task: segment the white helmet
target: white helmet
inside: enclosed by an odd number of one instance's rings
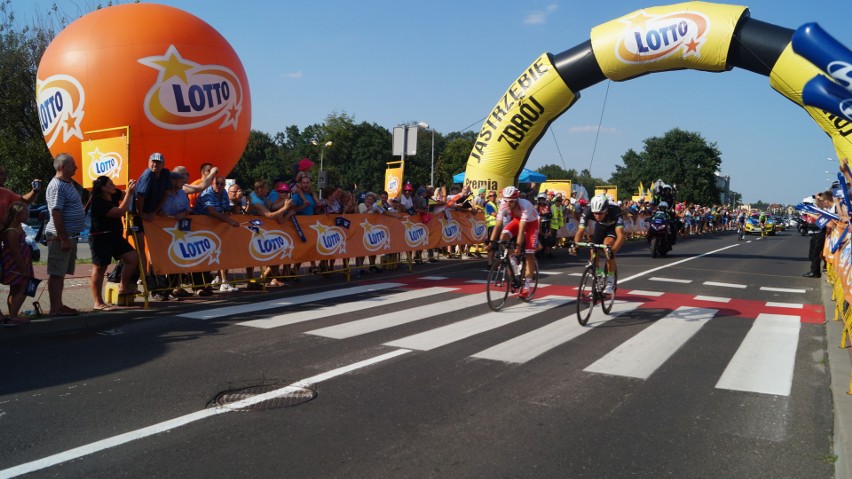
[[[592,213],[598,213],[602,212],[607,209],[608,203],[608,198],[604,195],[597,195],[591,199],[590,204],[590,208]]]
[[[515,199],[519,198],[520,192],[516,187],[512,186],[508,186],[503,189],[502,194],[503,199]]]
[[[665,201],[661,201],[658,206],[658,208],[663,209],[667,209],[669,206],[667,202]]]

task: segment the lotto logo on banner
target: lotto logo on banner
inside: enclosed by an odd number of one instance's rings
[[[443,218],[441,219],[442,229],[442,237],[443,241],[447,242],[451,242],[458,241],[461,237],[461,228],[459,223],[455,220],[448,220]]]
[[[425,224],[411,222],[408,218],[402,222],[405,228],[405,234],[404,236],[406,244],[410,247],[415,248],[426,246],[429,244],[429,231]]]
[[[316,251],[323,256],[331,256],[337,254],[346,252],[346,235],[343,229],[337,226],[327,226],[318,221],[309,227],[317,232]]]
[[[478,221],[472,218],[468,220],[470,225],[470,234],[475,240],[480,242],[484,240],[486,236],[487,232],[487,225],[485,221]]]
[[[220,129],[230,126],[236,130],[238,125],[238,119],[243,108],[243,88],[237,76],[228,68],[218,65],[202,65],[183,58],[172,44],[162,56],[155,56],[139,59],[140,63],[160,71],[156,81],[146,96],[144,104],[145,113],[150,122],[164,129],[177,130],[186,130],[198,128],[221,120]]]
[[[703,42],[703,38],[709,27],[709,19],[700,12],[692,11],[676,12],[664,15],[649,15],[643,10],[621,21],[627,25],[620,41],[616,44],[616,56],[625,63],[645,63],[654,62],[675,54],[685,57],[692,55],[700,57],[700,48]]]
[[[216,234],[210,231],[203,230],[192,232],[182,232],[175,227],[163,229],[173,238],[168,252],[168,256],[172,263],[178,266],[189,267],[203,264],[210,265],[219,263],[219,257],[221,250],[221,240]]]
[[[258,227],[258,232],[252,235],[248,250],[253,259],[263,262],[276,259],[284,259],[292,257],[294,249],[294,241],[288,234],[279,230],[265,230]]]
[[[368,219],[359,225],[362,227],[363,231],[362,241],[365,248],[371,252],[376,252],[383,249],[388,251],[390,248],[390,233],[388,227],[383,225],[372,225]]]
[[[101,176],[106,176],[112,179],[116,185],[125,185],[127,176],[127,159],[128,153],[126,137],[116,137],[97,140],[86,141],[81,143],[82,159],[82,166],[85,173],[83,177],[83,187],[90,188],[94,180]]]
[[[70,75],[61,74],[51,76],[42,81],[37,79],[36,93],[41,131],[49,149],[61,134],[61,142],[66,142],[73,137],[82,140],[83,136],[80,125],[84,115],[85,92],[79,81]]]

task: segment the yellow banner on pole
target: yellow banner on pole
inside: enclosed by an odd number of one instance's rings
[[[617,185],[603,185],[595,187],[595,196],[603,194],[607,196],[610,201],[617,201]]]
[[[402,182],[404,171],[404,161],[393,161],[391,162],[387,162],[387,167],[385,175],[384,189],[387,191],[389,199],[400,196],[402,189]]]
[[[540,185],[539,191],[542,192],[554,193],[554,196],[560,196],[565,199],[571,198],[572,188],[572,180],[548,180]]]
[[[115,186],[126,186],[126,178],[128,178],[128,145],[126,136],[121,136],[87,141],[81,143],[82,187],[91,188],[94,180],[101,176],[106,176],[112,179]]]

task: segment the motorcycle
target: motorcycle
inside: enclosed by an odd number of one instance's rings
[[[645,221],[649,223],[647,233],[648,244],[653,258],[664,257],[671,250],[669,226],[668,221],[662,218],[651,218]]]

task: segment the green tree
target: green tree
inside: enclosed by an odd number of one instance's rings
[[[537,169],[536,171],[545,175],[550,180],[567,180],[576,181],[577,173],[574,169],[567,170],[555,164],[548,164]]]
[[[462,133],[451,133],[446,136],[446,143],[441,142],[442,147],[439,159],[436,158],[436,164],[435,183],[438,185],[449,185],[454,183],[452,178],[455,174],[466,171],[467,160],[473,147],[476,135],[474,132]]]
[[[640,181],[649,186],[650,182],[660,179],[677,187],[676,200],[708,205],[718,203],[720,193],[716,184],[716,173],[721,165],[720,151],[716,147],[715,143],[708,143],[699,133],[689,132],[675,128],[667,132],[661,137],[646,138],[643,151],[637,152],[631,149],[622,156],[623,165],[618,165],[609,182],[618,185],[620,197],[627,198],[636,190]]]
[[[28,191],[32,178],[50,179],[53,175],[52,158],[42,136],[35,97],[35,89],[38,63],[44,51],[55,35],[55,30],[46,21],[39,25],[19,27],[15,19],[10,0],[2,0],[0,4],[0,82],[3,86],[3,93],[0,97],[0,114],[4,118],[0,125],[0,159],[7,172],[6,187],[14,191]]]
[[[253,189],[253,184],[256,179],[262,179],[273,180],[282,175],[284,171],[282,154],[283,150],[268,133],[255,130],[251,130],[246,148],[241,158],[229,175],[236,180],[237,184],[246,189]]]

